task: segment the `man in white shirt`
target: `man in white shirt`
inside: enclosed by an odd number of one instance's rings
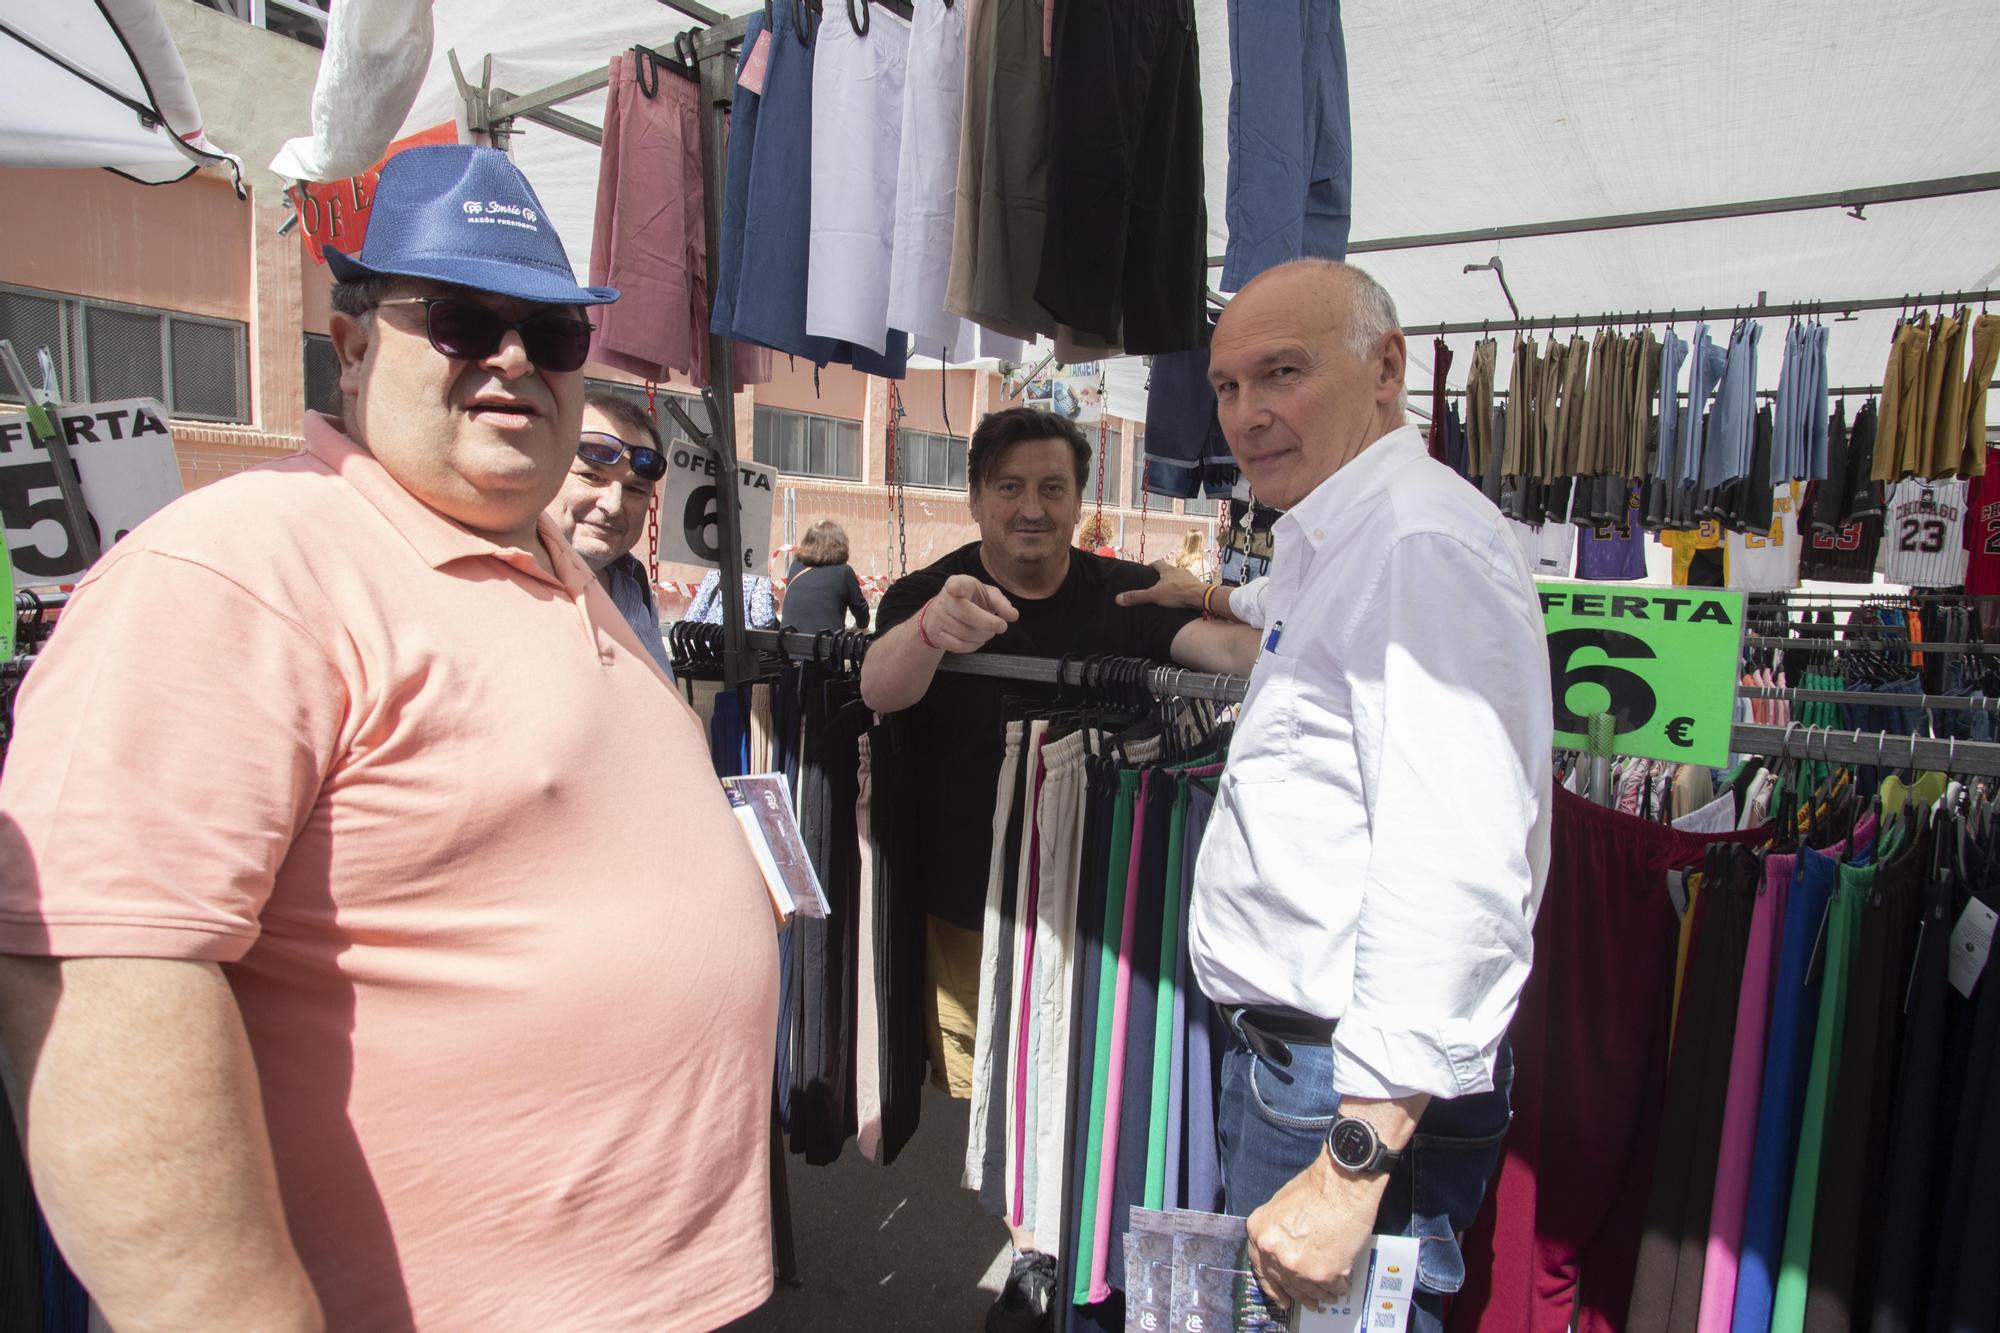
[[[1531,931],[1548,861],[1552,706],[1542,618],[1530,575],[1499,511],[1427,452],[1419,431],[1404,424],[1405,345],[1389,296],[1365,273],[1330,261],[1304,260],[1267,271],[1236,296],[1215,331],[1210,358],[1223,432],[1259,500],[1283,509],[1269,578],[1210,603],[1209,612],[1263,626],[1264,638],[1198,863],[1188,942],[1197,979],[1230,1020],[1218,1129],[1229,1211],[1249,1217],[1250,1258],[1266,1288],[1284,1301],[1319,1308],[1346,1295],[1358,1259],[1377,1231],[1421,1237],[1413,1329],[1440,1329],[1441,1303],[1465,1278],[1456,1237],[1473,1222],[1509,1122],[1507,1028],[1531,960]],[[1165,579],[1125,598],[1193,605],[1200,585]]]

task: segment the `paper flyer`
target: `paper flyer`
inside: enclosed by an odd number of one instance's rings
[[[784,778],[780,773],[726,777],[722,781],[782,918],[795,914],[817,918],[828,917],[830,909],[800,834]]]
[[[1128,1281],[1126,1327],[1129,1333],[1402,1333],[1407,1328],[1416,1275],[1418,1240],[1378,1235],[1362,1259],[1359,1278],[1348,1302],[1327,1310],[1280,1312],[1263,1292],[1248,1262],[1244,1219],[1190,1211],[1165,1212],[1132,1207],[1125,1242]]]

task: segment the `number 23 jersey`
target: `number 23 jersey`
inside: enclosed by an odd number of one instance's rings
[[[1890,492],[1883,540],[1888,548],[1883,571],[1886,581],[1924,587],[1953,587],[1965,582],[1967,564],[1965,541],[1966,482],[1960,480],[1930,481],[1914,478],[1899,482]]]

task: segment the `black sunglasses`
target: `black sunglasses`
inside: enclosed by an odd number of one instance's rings
[[[510,321],[478,303],[450,298],[412,297],[379,302],[383,306],[419,304],[426,308],[426,335],[433,348],[448,358],[480,362],[495,354],[508,331],[519,334],[529,360],[539,369],[567,373],[581,368],[586,361],[594,325],[585,320],[554,314],[536,314],[520,321]]]
[[[657,482],[666,472],[666,459],[662,453],[650,447],[628,444],[615,436],[600,432],[585,432],[580,438],[577,450],[578,457],[597,466],[609,468],[616,465],[622,457],[628,457],[632,472],[646,481]]]

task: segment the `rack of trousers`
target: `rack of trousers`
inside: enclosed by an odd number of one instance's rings
[[[1450,1308],[1448,1328],[1609,1330],[1989,1329],[2000,1316],[2000,1278],[1991,1262],[2000,1174],[2000,994],[1991,978],[1955,986],[1948,941],[1959,917],[2000,904],[1993,782],[1893,773],[1872,789],[1843,761],[1874,754],[1873,738],[1755,726],[1738,727],[1736,747],[1770,756],[1713,776],[1714,801],[1662,824],[1648,761],[1625,761],[1608,808],[1558,791],[1550,874],[1535,931],[1536,961],[1511,1033],[1517,1069],[1508,1154],[1468,1245],[1468,1283]],[[1958,770],[2000,775],[2000,746],[1963,744]],[[1947,745],[1925,740],[1919,764],[1945,761]]]

